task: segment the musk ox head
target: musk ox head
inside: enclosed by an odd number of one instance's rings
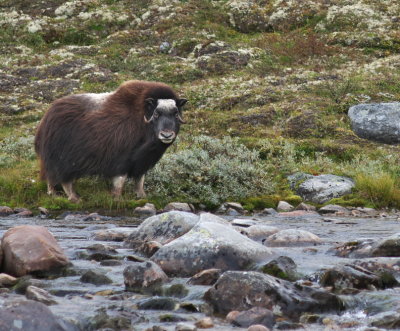
[[[174,141],[179,131],[180,124],[184,123],[182,116],[182,107],[188,101],[185,99],[157,99],[149,98],[145,100],[146,104],[146,108],[144,120],[147,124],[152,126],[155,135],[162,143],[169,144]]]

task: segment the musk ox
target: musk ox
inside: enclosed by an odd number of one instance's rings
[[[47,180],[49,194],[55,194],[55,185],[61,184],[70,201],[79,203],[79,196],[73,191],[73,181],[84,176],[97,175],[112,179],[113,185],[112,193],[116,198],[121,195],[124,183],[127,177],[135,178],[136,183],[135,190],[138,197],[145,197],[143,186],[145,173],[156,164],[175,139],[182,123],[182,107],[188,100],[178,98],[177,94],[167,85],[155,82],[137,81],[124,82],[115,92],[98,94],[90,93],[67,96],[55,101],[44,116],[37,130],[35,141],[35,150],[40,160],[42,180]]]

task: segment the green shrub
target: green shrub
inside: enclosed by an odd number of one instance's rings
[[[205,203],[209,205],[215,205],[231,199],[238,200],[246,197],[266,194],[271,192],[273,188],[267,172],[260,159],[257,151],[251,150],[239,143],[237,139],[226,137],[220,140],[206,136],[200,136],[191,139],[187,148],[174,153],[167,154],[147,176],[147,191],[155,195],[160,195],[166,198],[172,196],[179,197],[184,200],[196,203]]]
[[[363,174],[356,175],[356,188],[359,194],[372,202],[375,206],[379,208],[386,207],[400,207],[400,190],[396,186],[396,179],[392,175],[388,173],[372,174]]]

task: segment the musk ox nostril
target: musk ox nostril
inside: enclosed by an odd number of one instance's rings
[[[164,131],[160,132],[161,137],[165,139],[171,139],[175,136],[174,132],[170,131],[166,132],[168,131]]]

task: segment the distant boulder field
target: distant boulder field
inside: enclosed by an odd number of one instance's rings
[[[383,103],[361,104],[350,107],[348,114],[351,121],[351,125],[352,129],[359,137],[373,141],[389,144],[396,144],[400,143],[400,102],[394,102],[390,103]]]

